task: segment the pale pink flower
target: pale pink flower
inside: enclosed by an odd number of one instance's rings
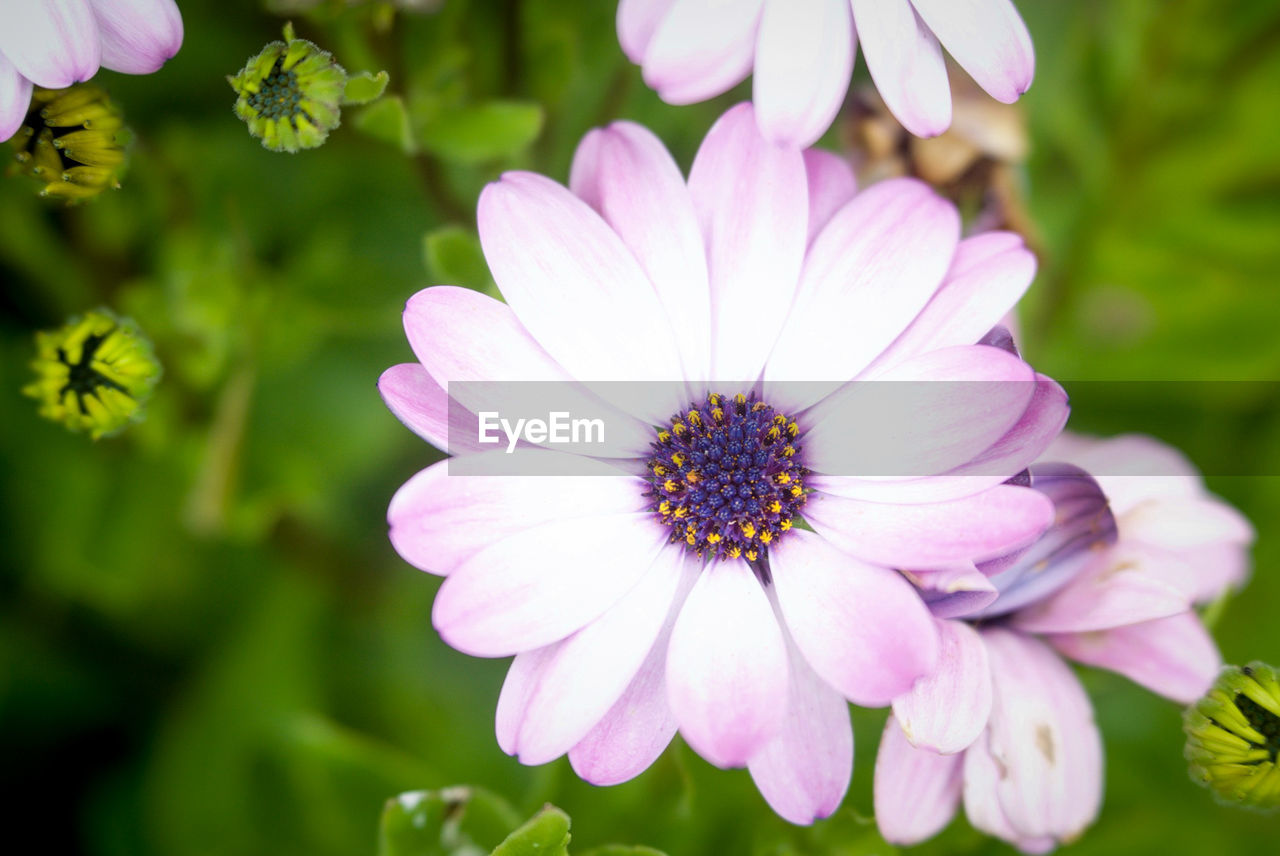
[[[19,128],[28,109],[32,84],[48,89],[61,89],[92,78],[101,67],[130,74],[147,74],[157,70],[180,49],[183,37],[182,17],[174,0],[0,0],[0,142],[6,140]]]
[[[1132,435],[1102,441],[1064,435],[1044,456],[1092,468],[1095,476],[1068,464],[1034,464],[1030,484],[1055,500],[1056,524],[1027,552],[983,566],[957,569],[948,576],[913,574],[938,618],[943,647],[938,670],[894,702],[876,763],[875,799],[877,822],[888,841],[915,844],[943,829],[963,800],[970,823],[1029,852],[1044,852],[1077,837],[1096,817],[1103,793],[1102,748],[1088,696],[1062,657],[1110,669],[1178,703],[1190,703],[1207,691],[1221,664],[1219,652],[1191,606],[1242,580],[1253,530],[1238,512],[1206,493],[1198,475],[1178,452],[1150,438]]]
[[[1035,261],[1015,235],[995,233],[960,241],[957,210],[917,180],[890,180],[856,195],[849,166],[831,154],[772,146],[761,137],[750,104],[730,109],[708,133],[686,181],[657,137],[624,121],[589,133],[576,152],[569,189],[538,175],[513,171],[483,190],[477,222],[486,258],[507,303],[452,286],[428,288],[410,299],[403,320],[418,363],[391,367],[378,382],[387,405],[410,428],[443,450],[451,424],[446,384],[482,380],[677,380],[687,385],[688,398],[655,416],[647,407],[624,417],[608,454],[636,476],[459,476],[443,461],[414,476],[389,506],[390,539],[407,562],[443,576],[432,622],[449,645],[479,657],[515,656],[497,706],[497,741],[524,764],[542,764],[567,753],[578,775],[598,785],[622,782],[646,770],[678,731],[700,755],[721,767],[747,766],[766,799],[786,819],[805,824],[836,809],[849,782],[853,745],[846,701],[884,706],[937,664],[938,635],[924,602],[894,567],[942,567],[987,559],[1034,542],[1050,521],[1052,504],[1036,491],[1000,484],[1027,465],[1060,431],[1068,412],[1063,391],[1007,351],[974,343],[1015,304],[1033,275]],[[869,440],[829,428],[831,411],[858,402],[854,379],[1010,381],[996,384],[946,384],[945,405],[905,426],[920,457],[942,475],[872,479],[828,473],[843,446]],[[783,441],[754,428],[737,441],[723,420],[741,413],[779,415]],[[678,465],[658,427],[673,413],[691,449]],[[786,380],[834,381],[830,396],[800,402]],[[568,453],[533,447],[524,453],[551,461]],[[761,402],[758,409],[732,401],[739,392]],[[454,425],[453,451],[470,446]],[[880,415],[862,417],[869,438]],[[799,514],[814,531],[790,527]]]
[[[1035,70],[1031,38],[1011,0],[620,0],[617,18],[618,35],[625,54],[642,67],[645,82],[670,104],[687,104],[707,99],[728,90],[754,72],[753,96],[762,130],[774,143],[809,146],[827,130],[842,105],[848,88],[858,41],[862,44],[870,74],[889,109],[910,132],[931,137],[947,129],[951,121],[951,95],[941,47],[992,97],[1010,104],[1029,88]]]

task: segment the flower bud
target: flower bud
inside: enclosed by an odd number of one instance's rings
[[[1184,719],[1187,740],[1185,753],[1193,779],[1210,788],[1221,801],[1261,810],[1274,810],[1280,806],[1280,684],[1275,669],[1256,660],[1245,667],[1229,666],[1224,669],[1207,695],[1187,710]]]
[[[73,431],[88,430],[94,440],[121,431],[126,425],[141,418],[142,406],[160,377],[161,368],[154,355],[152,346],[132,321],[122,319],[105,309],[98,309],[70,321],[60,329],[36,333],[37,355],[32,364],[38,379],[23,388],[23,393],[40,401],[39,415],[51,420],[61,422]]]

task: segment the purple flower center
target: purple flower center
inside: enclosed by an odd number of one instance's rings
[[[694,554],[720,560],[743,557],[753,563],[766,553],[768,545],[792,528],[792,521],[805,501],[798,424],[755,396],[738,395],[729,400],[713,392],[686,412],[672,415],[670,429],[659,430],[647,463],[649,488],[644,495],[652,500],[651,509],[671,531],[671,542],[681,542]]]

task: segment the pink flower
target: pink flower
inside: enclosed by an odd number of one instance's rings
[[[183,37],[182,16],[173,0],[27,0],[5,4],[0,11],[0,142],[8,139],[19,128],[27,111],[33,84],[48,89],[61,89],[92,78],[100,67],[131,74],[147,74],[157,70],[180,49]]]
[[[754,71],[754,98],[762,130],[768,139],[784,145],[809,146],[827,130],[845,98],[859,39],[872,77],[888,108],[910,132],[931,137],[947,129],[951,121],[951,97],[940,42],[981,87],[998,100],[1010,104],[1029,88],[1035,68],[1031,39],[1011,0],[662,0],[620,0],[617,19],[619,38],[626,56],[643,68],[644,80],[670,104],[699,102],[728,90]]]
[[[1151,439],[1131,435],[1103,441],[1063,435],[1044,456],[1091,467],[1097,477],[1069,464],[1034,464],[1030,483],[1055,501],[1056,525],[1024,553],[939,578],[935,573],[913,574],[938,618],[943,647],[938,670],[894,702],[876,763],[875,799],[877,820],[887,840],[908,845],[932,836],[948,823],[962,799],[971,824],[1028,852],[1043,852],[1077,837],[1098,813],[1102,792],[1102,748],[1088,697],[1062,656],[1113,670],[1179,703],[1190,703],[1207,691],[1221,664],[1216,647],[1191,606],[1241,579],[1252,531],[1238,512],[1206,493],[1195,470],[1176,451]]]
[[[886,705],[937,664],[939,635],[923,601],[893,566],[935,567],[988,559],[1033,542],[1048,525],[1052,504],[1036,491],[1003,484],[1059,434],[1068,409],[1061,389],[1003,350],[974,343],[1017,301],[1032,277],[1035,261],[1015,235],[991,234],[961,241],[956,209],[915,180],[887,181],[855,196],[850,168],[831,154],[774,147],[761,138],[751,105],[738,105],[711,128],[686,181],[661,143],[644,128],[624,121],[590,133],[576,152],[569,189],[536,174],[509,172],[481,194],[477,221],[484,252],[506,304],[469,290],[440,286],[421,291],[407,303],[404,326],[419,363],[393,366],[378,381],[387,406],[409,427],[442,450],[451,424],[446,384],[482,380],[679,380],[689,394],[656,416],[647,402],[611,401],[621,411],[607,455],[635,476],[450,476],[448,460],[416,474],[390,502],[390,539],[407,562],[444,577],[432,622],[449,645],[479,657],[515,656],[496,708],[498,743],[525,764],[542,764],[567,753],[579,775],[596,785],[622,782],[646,770],[678,731],[699,754],[720,767],[747,766],[770,805],[788,820],[805,824],[836,809],[849,782],[853,745],[846,702]],[[862,402],[855,378],[911,381],[956,379],[1012,382],[935,385],[947,393],[908,426],[902,414],[865,413],[849,435],[831,428],[831,414]],[[877,417],[901,426],[934,475],[870,479],[829,472],[845,446],[876,442]],[[830,395],[806,401],[790,380],[834,381]],[[516,453],[566,463],[572,455],[546,447]],[[468,445],[455,423],[454,450]],[[812,531],[791,527],[801,515]]]

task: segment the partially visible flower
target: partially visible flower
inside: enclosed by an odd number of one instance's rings
[[[342,99],[347,80],[346,72],[330,54],[309,41],[295,38],[291,24],[285,26],[284,41],[271,42],[236,75],[227,79],[238,96],[234,106],[235,114],[246,122],[252,135],[261,139],[264,147],[274,151],[293,152],[322,145],[330,131],[339,126]]]
[[[48,89],[63,89],[93,77],[101,67],[128,74],[152,74],[178,52],[183,40],[183,22],[175,0],[23,0],[5,3],[0,10],[0,142],[8,139],[22,124],[34,85]]]
[[[16,148],[16,171],[37,179],[44,184],[41,195],[60,197],[73,202],[93,197],[106,190],[120,187],[119,177],[126,160],[123,118],[118,108],[96,84],[77,84],[65,90],[47,90],[37,87],[33,92],[30,109],[23,125],[9,143]]]
[[[1280,680],[1275,669],[1261,662],[1254,662],[1244,667],[1230,666],[1224,670],[1208,693],[1187,710],[1184,720],[1187,742],[1185,752],[1193,779],[1211,789],[1224,802],[1267,811],[1280,808]]]
[[[1054,500],[1056,524],[1030,549],[1004,559],[946,572],[911,573],[939,622],[944,647],[938,670],[895,701],[877,759],[875,793],[877,822],[888,841],[916,844],[945,827],[962,800],[971,824],[1028,852],[1044,852],[1076,838],[1095,818],[1102,797],[1102,747],[1087,694],[1061,656],[1118,672],[1149,689],[1185,704],[1206,692],[1221,663],[1217,649],[1192,606],[1201,597],[1212,596],[1231,581],[1216,569],[1195,560],[1206,552],[1206,538],[1224,551],[1245,551],[1250,531],[1237,512],[1203,494],[1197,477],[1177,452],[1149,438],[1126,436],[1107,441],[1071,439],[1052,446],[1044,458],[1064,457],[1098,467],[1096,477],[1071,464],[1039,463],[1029,468],[1029,484]],[[1114,514],[1105,491],[1115,492]]]
[[[1029,88],[1035,68],[1031,39],[1011,0],[644,0],[620,0],[617,18],[618,37],[627,56],[642,67],[645,81],[669,104],[686,104],[705,100],[732,88],[754,70],[754,99],[762,131],[772,142],[802,147],[812,144],[825,132],[843,104],[854,62],[856,43],[861,41],[871,75],[890,110],[914,135],[939,135],[951,122],[951,97],[940,41],[960,66],[997,100],[1011,103]]]
[[[93,439],[112,434],[141,418],[141,408],[159,379],[161,370],[150,343],[132,321],[117,317],[107,309],[99,309],[72,320],[58,330],[38,332],[36,336],[37,354],[32,364],[38,379],[25,387],[23,393],[40,401],[39,415],[64,424],[73,431],[88,430]]]
[[[948,567],[988,559],[1033,542],[1050,522],[1052,503],[1035,491],[1002,483],[1041,452],[1067,419],[1066,394],[1013,354],[977,342],[1018,300],[1033,276],[1034,260],[1016,236],[1001,232],[961,241],[955,208],[915,180],[886,181],[856,195],[849,165],[828,153],[773,146],[761,136],[750,104],[730,109],[707,134],[687,180],[660,141],[642,127],[624,121],[589,133],[576,152],[567,188],[534,173],[508,172],[480,195],[478,223],[483,250],[506,303],[452,286],[430,287],[409,299],[403,321],[418,363],[393,366],[378,381],[385,402],[404,423],[437,447],[466,448],[457,425],[450,439],[449,385],[462,381],[677,381],[669,408],[618,394],[607,453],[627,476],[464,476],[443,461],[416,475],[397,492],[388,511],[391,543],[410,564],[445,577],[433,607],[433,624],[450,645],[479,657],[515,656],[497,706],[498,743],[528,765],[567,755],[578,774],[597,785],[621,783],[649,767],[679,730],[693,750],[720,767],[748,767],[763,796],[783,818],[805,824],[836,809],[849,782],[853,745],[847,701],[882,707],[932,669],[938,658],[938,631],[922,601],[896,567]],[[851,447],[875,456],[887,433],[931,466],[916,477],[861,478],[843,474],[839,461]],[[862,397],[871,389],[920,388],[945,391],[945,401],[903,417]],[[578,457],[550,447],[525,452],[567,466]]]

